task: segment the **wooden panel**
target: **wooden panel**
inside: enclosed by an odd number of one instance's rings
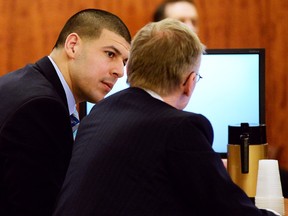
[[[266,49],[266,118],[268,139],[272,152],[277,152],[273,156],[280,160],[280,166],[288,168],[288,134],[288,111],[287,98],[288,66],[286,54],[288,47],[287,43],[288,25],[288,0],[282,0],[204,0],[195,0],[200,16],[200,28],[199,37],[208,48],[233,48],[260,47]],[[50,52],[65,21],[73,14],[81,9],[95,7],[113,12],[125,22],[133,35],[144,25],[150,21],[155,7],[162,0],[87,0],[83,1],[75,0],[36,0],[16,0],[10,1],[0,0],[0,22],[1,26],[0,33],[0,50],[0,76],[24,65],[29,62],[33,62]]]
[[[195,0],[197,4],[200,16],[200,29],[199,36],[208,48],[231,48],[260,47],[266,49],[266,113],[267,135],[270,148],[270,157],[278,159],[282,167],[288,169],[288,144],[286,140],[288,140],[288,102],[287,87],[288,77],[287,73],[288,67],[287,54],[288,46],[286,41],[288,33],[288,1],[284,0],[272,1],[274,0],[252,0],[248,1],[244,0]]]
[[[140,1],[136,4],[133,0],[87,0],[83,1],[75,0],[52,0],[48,1],[44,0],[36,0],[38,1],[29,0],[25,1],[19,0],[8,1],[0,0],[0,22],[1,26],[0,33],[1,42],[0,47],[2,51],[0,61],[0,75],[7,73],[7,72],[21,67],[27,63],[35,61],[44,55],[49,54],[57,38],[59,32],[66,21],[71,15],[84,8],[98,8],[107,10],[116,14],[125,22],[130,30],[132,35],[145,24],[151,20],[151,11],[153,11],[157,1],[154,0]]]
[[[215,0],[211,1],[205,0],[207,1],[197,1],[197,5],[199,9],[200,17],[200,37],[207,46],[212,48],[250,47],[262,47],[264,38],[261,29],[263,25],[263,16],[261,16],[261,11],[265,11],[266,2],[262,1],[260,2],[256,0],[245,1],[241,0]]]
[[[287,53],[288,47],[287,41],[288,33],[288,1],[284,0],[280,1],[274,1],[270,0],[267,12],[267,22],[265,26],[266,33],[265,38],[267,52],[266,83],[266,96],[267,118],[267,124],[270,128],[268,132],[270,142],[273,146],[278,147],[278,155],[275,157],[280,159],[280,164],[288,170],[288,104],[287,85],[288,81],[288,77],[287,73],[288,69]]]

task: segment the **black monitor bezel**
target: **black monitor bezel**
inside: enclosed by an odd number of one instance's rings
[[[265,48],[221,48],[219,49],[207,49],[206,52],[208,54],[258,54],[259,56],[259,110],[259,124],[265,124],[266,120],[265,105],[265,77]],[[227,152],[217,152],[220,154],[221,158],[227,158]],[[228,127],[227,125],[227,129],[228,131]]]

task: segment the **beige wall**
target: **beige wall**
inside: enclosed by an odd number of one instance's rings
[[[268,141],[271,147],[271,156],[278,158],[282,167],[288,168],[288,96],[286,84],[288,80],[287,42],[288,28],[288,0],[196,0],[200,16],[200,29],[199,36],[208,48],[237,48],[260,47],[266,49],[266,117]],[[128,26],[133,36],[138,29],[151,20],[153,10],[161,0],[87,0],[83,1],[75,0],[16,0],[10,1],[0,0],[0,40],[0,76],[29,62],[33,62],[50,52],[64,23],[72,14],[81,9],[95,7],[108,10],[120,16]]]

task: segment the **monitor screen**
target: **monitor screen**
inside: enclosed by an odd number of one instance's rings
[[[226,157],[228,140],[228,125],[234,125],[244,122],[256,124],[265,124],[265,49],[257,49],[251,48],[249,49],[207,49],[205,54],[202,56],[202,60],[199,72],[203,78],[197,84],[190,101],[184,110],[202,114],[208,118],[213,126],[214,136],[213,149],[224,157]],[[107,96],[128,87],[126,83],[126,76],[119,79],[111,92]],[[91,109],[94,104],[89,103],[85,103],[80,105],[80,115],[85,116]]]

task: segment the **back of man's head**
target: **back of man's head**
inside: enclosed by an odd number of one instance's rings
[[[127,67],[127,71],[128,81],[131,86],[135,86],[152,90],[160,94],[165,95],[169,94],[179,87],[183,77],[190,67],[196,65],[198,62],[199,58],[205,49],[204,47],[195,33],[183,23],[175,19],[168,18],[158,22],[154,22],[146,25],[136,34],[132,42],[132,46]]]

